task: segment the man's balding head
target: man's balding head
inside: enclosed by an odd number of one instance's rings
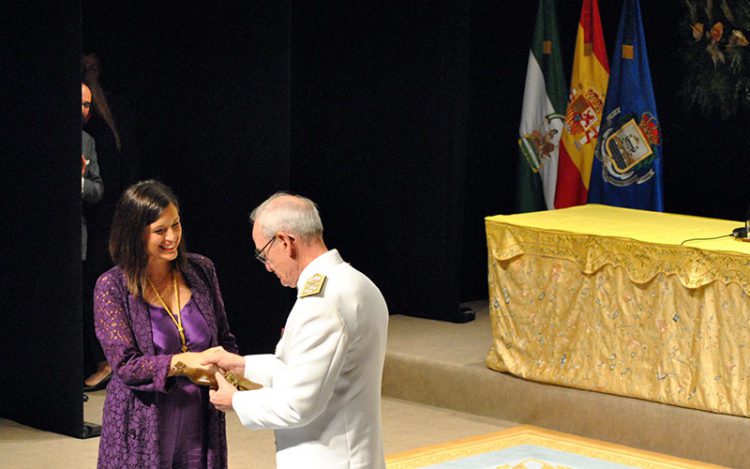
[[[295,235],[305,242],[318,238],[322,238],[323,232],[323,227],[317,207],[314,202],[307,198],[283,192],[278,192],[259,205],[250,215],[251,222],[260,226],[261,232],[268,238],[281,230]]]

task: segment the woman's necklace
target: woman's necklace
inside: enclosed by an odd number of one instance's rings
[[[176,314],[172,312],[172,311],[161,296],[149,278],[147,277],[149,284],[172,321],[175,325],[179,333],[181,344],[181,348],[182,352],[187,352],[188,348],[186,344],[186,338],[182,324],[180,308],[179,290],[177,284],[177,279],[174,271],[172,272],[173,278],[173,283],[175,294],[175,298],[177,307]]]

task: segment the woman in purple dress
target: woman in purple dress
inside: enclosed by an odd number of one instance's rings
[[[188,368],[202,368],[203,351],[218,346],[236,352],[237,346],[228,324],[214,266],[208,258],[186,252],[181,229],[178,202],[169,188],[156,181],[142,181],[128,188],[119,199],[112,224],[109,247],[110,254],[116,266],[99,277],[95,287],[94,306],[96,334],[113,372],[105,400],[98,463],[98,468],[227,468],[227,454],[224,415],[208,404],[208,388],[191,383],[182,373],[180,362]]]

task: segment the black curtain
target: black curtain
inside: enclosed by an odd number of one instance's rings
[[[0,15],[2,71],[2,112],[0,116],[2,220],[0,231],[2,283],[0,289],[0,370],[3,382],[0,400],[0,415],[25,424],[73,436],[82,436],[83,426],[82,380],[81,241],[81,160],[79,51],[80,47],[80,10],[78,1],[64,0],[57,2],[8,2]]]
[[[209,256],[215,263],[231,326],[243,353],[272,352],[289,308],[288,294],[254,258],[250,224],[247,217],[251,209],[276,190],[289,190],[289,106],[290,70],[289,3],[274,1],[248,2],[222,2],[220,7],[210,2],[109,2],[85,1],[83,11],[83,50],[97,52],[103,60],[102,87],[129,98],[135,117],[142,179],[156,178],[171,186],[179,198],[188,250]]]
[[[210,256],[216,263],[231,323],[243,353],[272,351],[290,304],[288,294],[253,258],[247,212],[275,190],[289,188],[289,5],[279,2],[226,5],[219,11],[207,5],[184,6],[181,2],[113,3],[64,1],[52,5],[14,4],[3,9],[3,71],[2,155],[2,282],[0,345],[4,358],[0,371],[7,379],[0,401],[0,415],[34,427],[79,437],[83,435],[82,364],[80,141],[80,50],[99,52],[103,59],[105,89],[127,97],[134,109],[142,178],[157,178],[172,186],[181,200],[189,249]]]
[[[80,211],[79,55],[81,48],[102,55],[104,89],[127,97],[132,106],[142,178],[157,178],[172,186],[180,198],[189,248],[215,260],[231,325],[243,353],[272,352],[294,296],[293,290],[285,289],[253,259],[247,212],[280,188],[307,195],[320,204],[328,243],[382,287],[392,313],[462,321],[458,303],[487,297],[484,216],[514,211],[517,132],[536,3],[453,0],[385,2],[203,2],[159,1],[110,2],[65,0],[56,3],[12,2],[2,9],[3,107],[0,141],[2,148],[2,284],[0,338],[3,376],[14,376],[14,383],[3,387],[0,416],[78,437],[82,422]],[[750,143],[746,113],[725,121],[690,107],[678,93],[684,69],[679,53],[684,1],[641,2],[656,99],[663,130],[665,203],[667,211],[742,220],[750,200],[743,186],[750,170],[743,156]],[[558,11],[565,60],[570,71],[580,0],[560,0]],[[622,0],[599,0],[606,43],[611,58]]]
[[[384,2],[320,4],[313,2],[295,2],[292,14],[292,79],[291,186],[320,203],[328,243],[341,251],[344,258],[371,277],[382,290],[392,313],[452,320],[457,317],[460,292],[463,204],[465,181],[468,58],[468,3],[457,1],[399,3]]]

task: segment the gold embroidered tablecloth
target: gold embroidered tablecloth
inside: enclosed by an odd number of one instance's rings
[[[590,205],[557,210],[486,218],[489,270],[489,287],[493,343],[486,362],[490,368],[538,381],[656,401],[686,407],[749,417],[750,409],[750,244],[727,237],[715,240],[681,241],[727,235],[743,223],[729,221],[595,205]]]

